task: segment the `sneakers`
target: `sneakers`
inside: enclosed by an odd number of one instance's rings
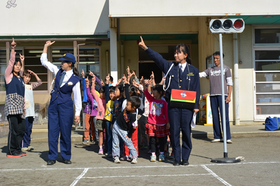
[[[24,152],[28,151],[30,149],[27,147],[23,147],[20,149]]]
[[[26,156],[26,153],[21,151],[17,151],[19,152],[16,152],[12,154],[7,154],[7,157],[19,157]]]
[[[85,139],[83,142],[83,144],[85,144],[89,143],[89,141]]]
[[[232,140],[230,139],[228,139],[227,142],[228,144],[232,144]]]
[[[214,143],[223,141],[220,139],[213,139],[211,142]]]
[[[100,148],[98,153],[99,155],[103,155],[103,149]]]
[[[120,157],[120,161],[126,161],[127,159],[127,157],[123,155]]]
[[[114,159],[114,163],[120,163],[120,160],[118,156],[115,156]]]
[[[165,155],[164,154],[160,154],[159,157],[159,161],[161,162],[165,161]]]
[[[31,151],[35,149],[31,146],[27,146],[29,147],[23,147],[22,146],[21,151],[26,152],[27,151]]]
[[[219,142],[223,142],[223,139],[214,139],[210,142],[214,143]],[[227,142],[228,144],[232,144],[232,143],[231,139],[228,139]]]
[[[137,164],[137,158],[133,158],[131,162],[133,164]]]
[[[150,158],[151,163],[152,162],[156,162],[156,155],[151,155]]]

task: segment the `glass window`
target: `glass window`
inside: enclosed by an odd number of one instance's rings
[[[64,57],[62,56],[66,53],[72,53],[72,54],[74,53],[73,48],[52,48],[52,63],[60,67],[61,65],[61,61],[59,61],[59,58]]]
[[[279,81],[280,83],[280,72],[256,72],[256,81],[259,82],[268,82]]]
[[[86,75],[88,74],[89,70],[93,72],[93,73],[99,77],[100,77],[100,63],[99,48],[80,48],[79,51],[79,60],[78,58],[79,64],[79,70],[81,73],[82,69],[84,70]]]
[[[280,105],[258,105],[256,106],[257,114],[262,115],[279,115],[280,111]]]
[[[6,62],[6,49],[0,49],[0,91],[5,91],[5,85],[4,78],[6,67],[7,67]]]
[[[280,103],[280,94],[257,94],[256,99],[257,97],[257,103]]]
[[[255,60],[280,60],[280,50],[258,50],[256,51],[255,52]]]
[[[6,49],[0,49],[0,65],[6,65]]]
[[[280,29],[255,29],[255,43],[280,43]]]
[[[34,90],[34,91],[43,90],[48,90],[48,86],[47,69],[43,66],[41,65],[40,58],[43,51],[41,50],[43,49],[39,49],[33,48],[35,49],[24,49],[24,54],[25,58],[24,67],[25,70],[31,70],[37,74],[42,81],[42,85],[41,85],[35,89]],[[35,77],[33,76],[32,75],[30,82],[35,82],[37,81]]]
[[[256,90],[255,88],[256,98],[256,115],[272,115],[279,114],[280,108],[280,49],[275,48],[271,51],[269,47],[263,47],[263,49],[255,49],[255,84]]]

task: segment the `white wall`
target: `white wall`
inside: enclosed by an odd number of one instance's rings
[[[246,27],[243,33],[242,34],[238,34],[239,40],[238,39],[239,45],[239,61],[242,61],[242,64],[239,64],[239,93],[240,113],[240,119],[243,121],[250,121],[254,120],[254,109],[255,111],[254,104],[254,76],[252,46],[252,26],[250,25],[246,25]]]
[[[108,16],[109,12],[109,5],[108,0],[70,0],[20,0],[16,1],[16,7],[6,8],[7,0],[0,0],[0,12],[1,22],[0,36],[12,36],[14,35],[18,36],[27,35],[81,35],[106,34],[109,30],[109,20]]]
[[[109,11],[110,17],[141,17],[164,16],[214,16],[245,15],[279,15],[280,0],[265,0],[267,1],[259,0],[234,0],[236,1],[228,0],[199,0],[195,1],[177,0],[122,0],[121,4],[119,0],[109,0]]]

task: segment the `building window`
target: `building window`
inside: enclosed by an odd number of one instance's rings
[[[256,104],[257,114],[263,114],[267,115],[272,114],[280,114],[280,48],[277,50],[255,50],[255,66],[256,88]]]
[[[280,43],[280,29],[255,29],[255,42],[256,44],[261,43]]]
[[[41,64],[40,59],[42,53],[42,49],[36,48],[25,48],[24,51],[25,60],[24,65],[24,70],[30,70],[36,73],[38,76],[42,81],[42,85],[33,90],[35,91],[44,90],[48,90],[48,76],[47,69]],[[31,82],[35,82],[37,81],[35,77],[33,76],[32,75]]]
[[[256,45],[254,48],[255,84],[255,101],[256,99],[255,107],[256,119],[265,119],[265,117],[273,115],[279,115],[280,111],[280,39],[279,41],[280,33],[280,29],[255,29],[255,44],[264,43],[261,47]],[[272,48],[272,43],[276,44]]]
[[[80,48],[78,58],[79,56],[78,62],[79,60],[79,66],[78,66],[80,73],[83,69],[85,72],[85,74],[88,74],[89,70],[93,72],[96,76],[100,77],[100,55],[99,51],[100,52],[99,48]]]
[[[6,49],[0,49],[0,91],[5,91],[5,71],[7,66],[6,59]]]
[[[58,66],[59,68],[61,65],[61,61],[59,61],[59,58],[62,58],[64,54],[69,53],[73,54],[73,48],[52,48],[52,62],[53,64]]]

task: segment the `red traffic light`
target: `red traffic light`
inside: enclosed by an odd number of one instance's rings
[[[243,20],[239,19],[237,19],[234,23],[234,27],[235,29],[239,29],[243,27]]]

